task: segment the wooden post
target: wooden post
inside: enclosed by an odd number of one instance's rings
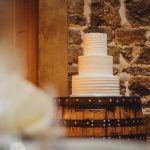
[[[39,83],[40,87],[48,86],[50,85],[54,86],[58,93],[57,97],[58,96],[68,96],[68,58],[67,37],[67,32],[68,34],[67,25],[67,0],[39,0],[39,59],[38,63],[39,67]]]
[[[26,60],[27,75],[27,79],[31,81],[33,83],[37,85],[38,85],[38,1],[36,0],[15,0],[15,21],[16,35],[15,33],[16,48],[24,51],[24,53]],[[23,55],[22,58],[23,60]]]

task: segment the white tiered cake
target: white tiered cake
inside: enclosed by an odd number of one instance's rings
[[[84,36],[83,43],[84,47],[84,54],[83,56],[79,56],[79,75],[74,75],[72,78],[72,96],[118,96],[120,95],[119,88],[119,79],[117,76],[113,76],[113,60],[112,56],[108,56],[107,53],[107,34],[103,33],[85,33]]]

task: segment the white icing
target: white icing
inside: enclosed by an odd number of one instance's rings
[[[100,75],[112,75],[112,56],[80,56],[79,59],[79,75],[97,75],[95,76]]]
[[[107,55],[107,35],[102,33],[87,33],[89,34],[85,34],[84,37],[83,47],[84,51],[84,55]]]
[[[81,95],[90,96],[94,94],[95,95],[100,95],[98,96],[107,95],[105,96],[110,95],[119,95],[119,79],[117,77],[113,76],[80,76],[76,75],[78,76],[73,76],[72,81],[72,95]]]
[[[120,95],[119,88],[119,78],[115,76],[113,76],[112,67],[113,69],[113,61],[112,56],[107,56],[107,35],[103,33],[88,33],[84,35],[84,42],[83,46],[84,50],[84,56],[79,56],[79,75],[76,75],[72,77],[72,96],[118,96]]]

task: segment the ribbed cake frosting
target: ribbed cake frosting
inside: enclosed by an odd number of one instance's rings
[[[107,34],[103,33],[85,33],[83,39],[83,56],[79,56],[79,61],[78,65],[79,65],[78,73],[79,74],[72,77],[72,96],[118,96],[120,95],[119,88],[119,79],[117,76],[113,76],[113,60],[112,56],[108,56],[107,53]]]

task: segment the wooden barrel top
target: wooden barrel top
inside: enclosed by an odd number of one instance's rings
[[[112,108],[118,106],[123,106],[132,108],[137,109],[141,109],[141,104],[140,97],[129,97],[123,96],[119,96],[117,97],[58,97],[57,96],[56,101],[58,105],[58,106],[63,107],[67,107],[76,108],[89,109],[101,109]]]

